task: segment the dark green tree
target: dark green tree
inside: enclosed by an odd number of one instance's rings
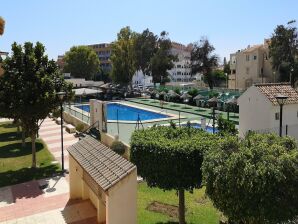
[[[156,85],[156,83],[160,83],[161,85],[165,84],[166,81],[168,81],[168,70],[169,70],[174,67],[173,61],[177,60],[177,56],[172,54],[171,53],[171,49],[172,45],[167,32],[163,31],[164,32],[161,32],[160,36],[157,42],[157,48],[156,52],[150,61],[150,70],[152,77],[154,85]]]
[[[203,157],[204,153],[212,148],[217,142],[216,140],[218,136],[214,136],[204,131],[190,127],[183,128],[175,127],[175,125],[171,125],[171,127],[160,126],[134,132],[131,138],[131,153],[130,151],[131,161],[138,167],[138,175],[142,176],[146,181],[149,187],[158,187],[164,190],[177,190],[179,197],[179,224],[185,224],[185,206],[184,191],[186,190],[191,192],[195,188],[200,188],[202,180],[201,166],[203,161]]]
[[[234,135],[234,136],[238,134],[238,131],[234,123],[231,121],[224,119],[222,115],[219,115],[219,117],[217,121],[218,125],[218,130],[220,135],[226,135],[226,134],[230,135]]]
[[[76,78],[84,78],[88,80],[93,79],[94,79],[95,75],[99,73],[100,71],[100,63],[99,59],[94,50],[87,46],[73,46],[65,55],[65,61],[64,72],[67,72],[72,74],[70,75]]]
[[[253,133],[246,136],[244,140],[239,141],[237,137],[227,135],[220,140],[219,144],[210,151],[204,156],[203,169],[204,182],[206,186],[206,193],[213,202],[214,206],[220,210],[227,217],[232,221],[236,223],[249,224],[274,223],[284,223],[297,217],[298,213],[298,152],[296,142],[292,139],[288,137],[281,138],[273,134],[259,134]]]
[[[270,43],[269,48],[269,55],[272,60],[272,67],[280,73],[280,81],[285,82],[291,82],[292,87],[298,79],[298,58],[297,60],[298,54],[298,43],[297,28],[292,24],[295,24],[295,20],[288,22],[287,26],[282,25],[278,25],[275,29],[273,34],[272,34]]]
[[[56,63],[52,60],[48,60],[48,58],[45,54],[45,48],[41,43],[37,42],[35,46],[31,42],[26,42],[23,47],[16,43],[12,44],[12,52],[11,56],[6,58],[3,64],[4,74],[0,78],[0,113],[6,117],[20,120],[22,125],[26,132],[31,137],[32,145],[32,167],[36,168],[36,151],[35,144],[36,138],[41,122],[46,118],[49,113],[59,105],[59,101],[56,95],[56,93],[63,90],[70,94],[67,95],[71,97],[71,85],[66,83],[59,72]]]
[[[144,73],[142,74],[150,75],[150,61],[152,57],[153,57],[157,50],[157,44],[158,36],[157,36],[152,32],[148,30],[150,29],[146,29],[141,34],[137,33],[135,39],[134,44],[134,48],[136,60],[136,65],[137,69],[142,71]]]
[[[123,27],[117,35],[117,40],[112,43],[112,51],[111,58],[112,66],[111,77],[114,82],[123,85],[132,85],[132,78],[135,73],[137,69],[136,64],[136,60],[134,44],[136,35],[129,27]]]
[[[224,72],[224,71],[216,69],[214,70],[212,70],[209,76],[204,76],[203,78],[204,82],[209,84],[209,81],[212,80],[213,86],[220,86],[223,82],[225,85],[227,77]]]
[[[191,66],[192,74],[201,73],[205,76],[205,80],[206,80],[211,90],[212,88],[213,90],[214,82],[212,75],[212,71],[218,64],[218,56],[212,53],[216,49],[209,43],[209,39],[203,38],[198,42],[193,44],[193,48],[191,54]]]

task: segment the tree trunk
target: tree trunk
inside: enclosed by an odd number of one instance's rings
[[[26,136],[24,128],[22,126],[22,147],[25,147],[26,145]]]
[[[185,221],[185,200],[184,189],[179,189],[178,193],[179,197],[179,224],[183,224],[187,223]]]
[[[34,134],[31,134],[32,148],[32,168],[36,168],[36,147],[35,143],[36,139],[36,133],[32,133]]]

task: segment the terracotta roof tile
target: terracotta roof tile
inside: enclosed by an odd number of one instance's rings
[[[100,142],[89,136],[88,136],[68,148],[70,154],[83,168],[86,176],[92,177],[93,181],[101,187],[105,192],[126,176],[136,168],[136,166],[104,145]]]
[[[285,103],[286,104],[297,104],[298,102],[298,92],[293,88],[292,88],[290,84],[286,83],[271,83],[273,84],[267,83],[269,84],[255,84],[255,85],[260,91],[262,93],[271,101],[273,105],[278,105],[278,103],[275,97],[276,95],[281,94],[287,96],[288,96],[288,98]]]

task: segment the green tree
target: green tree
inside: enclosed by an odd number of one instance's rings
[[[214,149],[210,151],[205,155],[203,165],[203,174],[207,194],[213,202],[214,206],[224,213],[225,216],[237,223],[249,224],[272,223],[283,223],[294,218],[298,215],[298,152],[296,142],[292,139],[288,137],[281,138],[273,134],[259,134],[254,133],[247,135],[245,139],[240,141],[235,136],[225,136]]]
[[[100,63],[99,59],[94,50],[87,46],[74,46],[66,53],[65,58],[65,63],[64,72],[67,72],[72,74],[70,75],[76,78],[84,78],[88,80],[93,79],[94,79],[95,75],[99,73],[100,71]]]
[[[212,80],[213,86],[219,86],[223,83],[226,83],[227,76],[225,75],[224,71],[216,69],[216,70],[211,71],[210,75],[208,76],[204,76],[203,79],[205,83],[209,83],[210,80]]]
[[[36,154],[35,141],[41,122],[46,118],[49,113],[59,105],[59,101],[55,93],[62,90],[67,92],[71,97],[71,85],[66,83],[59,73],[56,64],[53,60],[48,60],[48,58],[45,54],[45,48],[41,43],[37,42],[35,46],[30,42],[26,42],[23,47],[16,43],[12,44],[12,55],[6,58],[3,63],[4,73],[0,78],[0,113],[9,118],[19,119],[27,134],[31,137],[32,145],[32,167],[36,168]]]
[[[135,39],[134,44],[134,48],[136,60],[136,65],[137,69],[142,71],[144,73],[142,74],[150,75],[150,61],[152,57],[153,57],[157,50],[157,44],[158,36],[157,36],[152,32],[148,30],[150,29],[146,29],[141,34],[137,33]]]
[[[285,82],[290,80],[292,87],[298,79],[298,58],[297,60],[298,54],[298,43],[297,28],[293,25],[296,21],[290,21],[286,26],[282,25],[278,25],[275,29],[273,34],[272,34],[270,43],[269,48],[269,55],[272,59],[272,67],[280,73],[280,81]]]
[[[235,125],[232,121],[229,121],[223,118],[222,115],[219,115],[218,122],[217,121],[218,125],[219,134],[222,135],[228,134],[229,135],[234,135],[234,136],[238,134],[238,131]]]
[[[203,38],[198,42],[193,44],[193,48],[191,54],[191,66],[192,74],[201,73],[205,76],[205,80],[206,80],[210,88],[213,89],[214,83],[214,81],[212,75],[212,69],[218,65],[218,56],[211,53],[216,49],[210,44],[208,39]]]
[[[202,177],[201,168],[204,153],[212,148],[216,143],[217,136],[213,136],[205,131],[189,127],[181,128],[171,125],[171,127],[160,126],[134,132],[131,138],[131,153],[130,151],[131,161],[138,167],[138,174],[146,180],[149,187],[158,187],[164,190],[177,190],[179,197],[179,224],[185,224],[185,206],[184,191],[186,190],[192,192],[193,188],[201,188]]]
[[[164,31],[162,32],[161,32],[160,36],[157,42],[157,48],[156,52],[150,61],[150,69],[154,85],[156,85],[156,83],[160,83],[161,85],[165,84],[166,81],[168,81],[168,74],[169,76],[168,70],[169,70],[174,67],[173,61],[177,61],[177,56],[174,55],[170,53],[171,47],[171,41],[168,37],[168,33]]]
[[[129,27],[123,27],[117,35],[117,40],[112,43],[112,51],[111,58],[112,66],[111,77],[114,82],[123,85],[132,85],[132,78],[135,73],[137,69],[136,64],[136,58],[135,54],[134,43],[136,35]]]
[[[5,21],[1,16],[0,18],[0,35],[3,35],[5,26]]]
[[[224,70],[223,68],[224,74],[225,72],[228,76],[231,72],[230,67],[230,62],[226,62],[226,59],[224,62]]]

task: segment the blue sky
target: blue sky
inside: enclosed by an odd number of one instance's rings
[[[185,0],[181,1],[175,0],[150,0],[145,1],[139,0],[54,0],[0,0],[0,14],[6,21],[6,27],[4,35],[0,39],[0,51],[10,51],[10,46],[14,41],[21,43],[28,41],[34,42],[41,41],[46,47],[49,57],[56,59],[58,55],[62,54],[72,46],[105,42],[110,42],[116,39],[117,32],[123,27],[128,25],[135,31],[140,32],[147,28],[157,34],[164,30],[169,32],[171,40],[185,44],[199,40],[202,36],[206,36],[214,46],[221,59],[225,56],[229,57],[229,54],[250,45],[262,43],[264,38],[269,38],[277,24],[285,24],[290,20],[294,19],[298,21],[298,0]]]

